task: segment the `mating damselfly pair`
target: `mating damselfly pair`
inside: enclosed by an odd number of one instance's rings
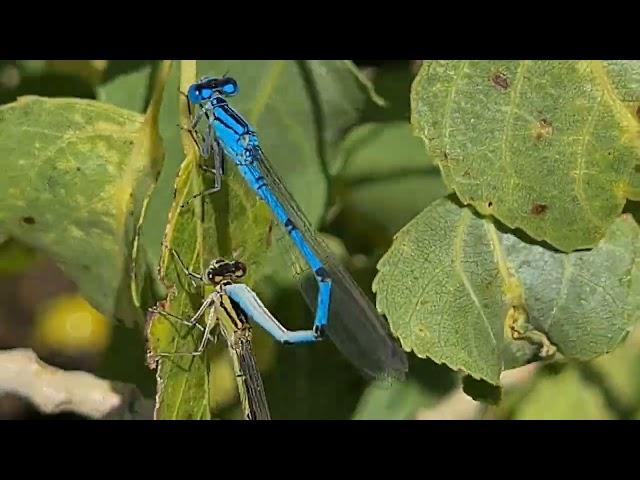
[[[220,284],[219,291],[230,298],[235,309],[244,313],[282,343],[313,343],[328,336],[348,360],[364,374],[377,379],[401,378],[407,370],[407,356],[390,333],[385,321],[346,270],[337,262],[327,246],[323,243],[292,196],[285,187],[263,151],[256,133],[246,120],[226,100],[238,93],[238,84],[232,77],[205,77],[191,85],[186,95],[189,105],[195,108],[189,129],[204,161],[203,169],[214,175],[214,187],[201,194],[215,194],[220,188],[224,171],[225,157],[230,158],[248,186],[269,208],[278,225],[284,229],[294,251],[304,262],[306,271],[314,277],[316,287],[313,293],[302,287],[303,294],[314,314],[313,328],[307,330],[289,331],[272,316],[249,287],[231,279]],[[204,119],[206,123],[203,135],[198,129]]]

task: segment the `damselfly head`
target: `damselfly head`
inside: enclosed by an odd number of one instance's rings
[[[239,261],[229,261],[222,258],[217,258],[211,262],[206,272],[206,276],[208,281],[214,284],[219,284],[225,280],[234,281],[243,277],[246,273],[246,268],[245,264]]]
[[[204,88],[209,89],[215,93],[224,96],[232,96],[238,94],[238,86],[237,82],[233,77],[229,77],[225,75],[221,77],[206,77],[197,84],[201,85]]]
[[[238,84],[234,78],[224,76],[226,77],[204,77],[196,83],[190,86],[188,93],[188,97],[191,102],[197,104],[212,100],[217,95],[226,97],[236,95],[238,92]]]

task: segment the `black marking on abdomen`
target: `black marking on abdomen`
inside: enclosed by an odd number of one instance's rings
[[[266,182],[263,176],[259,175],[256,178],[255,176],[256,189],[261,189],[265,187],[266,186]]]
[[[216,116],[214,112],[215,117],[218,122],[229,130],[235,133],[236,135],[240,133],[235,130],[235,129],[220,116],[217,115]]]
[[[325,327],[323,326],[317,326],[319,327],[314,327],[314,334],[315,334],[317,338],[324,338],[325,334]]]
[[[294,230],[299,230],[291,218],[289,218],[285,221],[284,226],[288,233],[290,233],[294,231]]]
[[[231,305],[232,311],[230,311],[225,302],[221,302],[221,307],[227,316],[234,324],[236,329],[240,329],[247,325],[247,320],[242,309],[240,307],[234,300],[227,296]]]
[[[324,267],[318,267],[314,272],[315,275],[322,281],[326,280],[330,277],[327,271]]]

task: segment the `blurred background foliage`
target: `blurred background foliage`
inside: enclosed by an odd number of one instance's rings
[[[461,393],[461,378],[446,367],[410,356],[410,371],[407,382],[390,388],[366,384],[329,341],[310,348],[288,348],[277,345],[259,329],[254,329],[255,349],[274,419],[391,419],[434,418],[594,419],[640,418],[640,339],[635,334],[615,352],[585,364],[571,362],[529,366],[506,383],[502,401],[493,407],[477,404]],[[322,230],[340,240],[348,252],[347,265],[360,285],[371,285],[377,262],[390,245],[394,234],[430,203],[448,193],[436,167],[429,167],[421,140],[413,136],[410,124],[409,92],[420,63],[416,61],[354,61],[373,83],[377,93],[388,103],[383,107],[370,100],[329,165],[333,175]],[[110,379],[134,383],[150,398],[155,392],[155,374],[145,366],[144,343],[139,332],[114,324],[94,310],[76,292],[76,288],[50,260],[13,240],[0,238],[0,348],[32,347],[44,361],[63,368],[87,370]],[[9,103],[24,95],[94,98],[142,113],[148,103],[156,61],[87,61],[0,61],[0,104]],[[161,117],[161,131],[166,150],[165,164],[147,215],[145,229],[159,237],[165,226],[176,173],[183,156],[179,140],[176,66],[167,86]],[[216,361],[212,390],[218,418],[241,417],[231,363],[223,357]],[[287,317],[289,329],[301,328],[313,321],[300,297],[283,288],[268,304],[276,317]],[[0,393],[0,418],[41,418],[40,414],[22,399]],[[152,257],[159,257],[159,244],[146,245]],[[68,413],[60,417],[78,418]]]

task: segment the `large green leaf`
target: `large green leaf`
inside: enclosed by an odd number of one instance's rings
[[[190,352],[195,352],[200,344],[201,336],[198,331],[164,315],[152,314],[149,319],[147,327],[148,351],[151,366],[156,369],[157,387],[155,417],[159,419],[210,419],[212,410],[209,393],[210,359],[208,351],[199,356],[184,355]],[[191,286],[188,279],[174,260],[169,249],[175,249],[190,270],[200,273],[204,271],[202,214],[203,206],[201,197],[184,209],[180,206],[196,192],[203,189],[202,179],[197,171],[198,153],[194,145],[183,132],[183,144],[186,157],[176,178],[173,193],[173,203],[170,209],[163,244],[159,275],[168,288],[168,297],[159,305],[160,309],[181,319],[189,320],[203,303],[205,293],[200,285]],[[181,62],[181,84],[187,84],[195,80],[195,62]],[[182,105],[181,120],[187,120],[187,108]],[[158,355],[171,354],[163,357]]]
[[[155,359],[155,354],[183,354],[196,351],[201,339],[199,331],[159,314],[153,314],[149,320],[147,334],[150,359],[154,360],[152,366],[156,368],[157,388],[155,417],[159,419],[206,419],[210,418],[212,408],[210,404],[209,391],[210,359],[208,352],[199,356],[177,355]],[[166,245],[176,250],[184,260],[188,268],[198,273],[203,272],[202,240],[202,226],[195,216],[184,215],[180,210],[180,205],[191,193],[191,175],[194,157],[184,163],[176,182],[176,197],[174,205],[171,210],[165,238]],[[160,308],[184,320],[190,319],[200,306],[204,298],[204,292],[191,286],[187,278],[174,261],[169,251],[165,249],[160,268],[160,275],[170,291],[166,301],[160,304]],[[205,324],[205,316],[200,323]],[[200,205],[194,204],[194,209]]]
[[[134,251],[138,227],[149,194],[154,185],[163,157],[162,143],[157,133],[157,117],[154,110],[145,116],[95,101],[69,98],[52,99],[32,96],[19,98],[16,102],[0,107],[0,162],[3,169],[0,190],[5,192],[0,200],[0,231],[49,255],[76,284],[84,297],[96,308],[108,317],[115,317],[130,325],[143,320],[131,294],[132,266],[138,253],[137,277],[141,285],[149,273],[143,252]]]
[[[398,233],[393,245],[378,265],[379,273],[374,283],[379,309],[388,316],[391,326],[406,349],[496,385],[503,370],[518,367],[539,357],[550,358],[557,349],[565,357],[586,360],[613,350],[626,335],[638,316],[636,307],[640,294],[638,275],[640,229],[630,214],[620,215],[593,250],[566,254],[526,242],[511,234],[504,233],[491,222],[474,215],[470,207],[462,208],[448,198],[435,202]]]
[[[425,61],[414,83],[412,91],[412,124],[441,170],[446,184],[454,190],[465,204],[471,204],[484,214],[492,214],[508,226],[521,228],[534,238],[547,241],[565,252],[594,246],[621,212],[628,196],[634,196],[637,189],[634,168],[640,160],[640,120],[636,115],[640,94],[640,61]]]

